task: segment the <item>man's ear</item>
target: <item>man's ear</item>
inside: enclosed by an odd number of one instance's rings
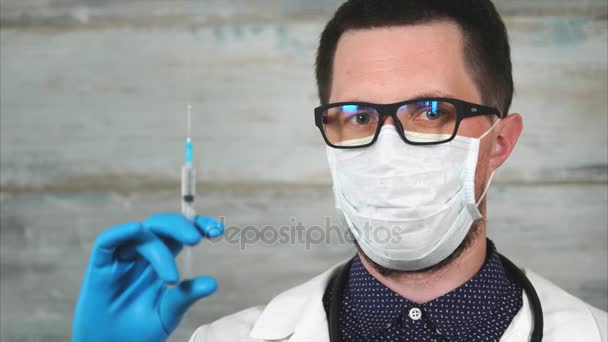
[[[489,161],[489,167],[490,171],[494,171],[502,165],[508,158],[514,148],[523,129],[523,121],[521,115],[517,113],[509,115],[501,120],[496,127],[496,138],[494,147],[494,151],[490,154]]]

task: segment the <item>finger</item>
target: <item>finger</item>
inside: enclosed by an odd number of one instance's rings
[[[162,238],[162,239],[165,244],[169,249],[174,257],[176,256],[180,253],[183,248],[183,244],[172,239],[168,238]]]
[[[154,215],[147,219],[143,224],[144,228],[148,229],[158,235],[163,237],[172,239],[186,245],[195,245],[201,240],[201,234],[192,222],[182,215],[178,214],[163,213]]]
[[[137,222],[131,222],[112,227],[108,229],[99,235],[95,242],[95,247],[109,250],[113,250],[121,244],[127,241],[131,240],[140,233],[142,228],[141,223]]]
[[[91,262],[97,266],[103,266],[111,263],[113,260],[115,250],[122,245],[128,242],[136,240],[137,237],[143,233],[143,228],[140,222],[131,222],[112,227],[100,234],[97,238],[92,249]]]
[[[224,231],[224,227],[222,223],[212,218],[204,216],[197,216],[195,219],[196,226],[201,230],[205,237],[215,238],[221,235]]]
[[[166,245],[155,235],[149,232],[144,232],[138,239],[136,247],[137,252],[150,263],[153,268],[160,279],[167,283],[171,284],[176,283],[179,279],[179,275],[173,255]]]
[[[190,306],[200,299],[210,295],[217,290],[217,283],[215,279],[209,276],[204,276],[190,280],[182,281],[179,285],[169,289],[165,293],[161,301],[159,313],[161,321],[169,334],[175,329]]]

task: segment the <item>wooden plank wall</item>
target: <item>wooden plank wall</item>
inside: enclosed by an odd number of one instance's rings
[[[313,123],[312,109],[317,103],[313,74],[314,54],[320,30],[338,1],[155,1],[107,1],[102,4],[78,0],[53,1],[7,0],[0,4],[0,178],[1,340],[64,341],[69,338],[72,311],[89,248],[96,235],[110,225],[177,208],[177,193],[185,127],[186,103],[194,105],[194,136],[201,194],[198,209],[204,214],[226,217],[227,222],[242,231],[247,225],[276,227],[302,221],[306,226],[323,225],[326,217],[335,221],[323,143]],[[608,83],[607,79],[608,27],[605,1],[515,1],[497,0],[511,34],[516,94],[512,111],[523,114],[526,129],[511,159],[501,169],[489,194],[489,231],[501,251],[600,308],[608,309],[608,213]],[[264,303],[279,291],[304,280],[352,254],[352,246],[334,241],[307,250],[302,243],[270,245],[258,242],[243,250],[240,246],[220,244],[195,249],[196,272],[217,275],[222,291],[193,308],[172,340],[185,340],[195,327],[245,307]]]

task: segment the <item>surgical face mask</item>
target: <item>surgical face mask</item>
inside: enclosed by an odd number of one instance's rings
[[[475,177],[480,141],[496,126],[497,122],[478,139],[460,136],[447,143],[435,145],[417,146],[406,144],[397,133],[394,126],[384,126],[375,144],[369,147],[360,149],[335,149],[327,146],[327,155],[332,177],[337,214],[341,223],[349,228],[364,253],[376,263],[387,268],[404,271],[420,270],[437,264],[452,254],[464,239],[474,221],[482,217],[478,205],[488,188],[491,178],[479,200],[475,201]],[[420,140],[438,138],[425,134],[405,132],[411,141],[418,135]]]

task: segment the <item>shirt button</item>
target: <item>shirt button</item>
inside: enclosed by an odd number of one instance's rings
[[[413,320],[418,320],[421,318],[422,314],[421,310],[418,308],[411,308],[409,312],[409,317]]]

